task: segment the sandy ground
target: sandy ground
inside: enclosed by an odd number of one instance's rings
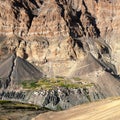
[[[33,119],[34,120],[120,120],[120,98],[112,98],[104,100],[91,103],[89,103],[77,106],[65,111],[55,112],[50,112],[43,114],[40,115]]]

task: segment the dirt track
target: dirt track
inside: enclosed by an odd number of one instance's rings
[[[33,119],[34,120],[120,120],[120,98],[113,98],[105,100],[104,100],[92,103],[85,104],[77,106],[65,111],[57,112],[50,112],[43,114],[40,115]]]

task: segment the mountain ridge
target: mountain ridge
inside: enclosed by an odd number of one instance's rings
[[[119,80],[120,68],[119,58],[120,54],[119,40],[120,36],[119,19],[120,7],[119,0],[113,0],[115,1],[107,0],[43,0],[0,0],[0,60],[2,61],[10,55],[15,53],[18,59],[18,69],[14,69],[16,58],[12,59],[12,63],[9,67],[9,61],[7,67],[10,72],[10,76],[14,74],[19,71],[17,75],[15,75],[15,81],[17,82],[28,77],[31,79],[37,76],[41,78],[38,74],[32,75],[31,72],[35,70],[37,74],[38,72],[35,67],[31,67],[30,63],[35,66],[40,70],[43,70],[38,73],[45,75],[45,81],[49,82],[48,78],[55,80],[59,80],[57,76],[61,77],[62,75],[63,80],[67,78],[68,82],[76,78],[80,78],[79,79],[78,83],[82,83],[84,88],[80,88],[81,92],[82,90],[83,101],[90,101],[90,97],[94,100],[96,99],[97,93],[100,94],[100,98],[104,98],[114,96],[120,96],[120,84]],[[73,91],[67,90],[65,88],[65,95],[63,98],[59,96],[59,88],[56,90],[52,88],[53,92],[44,90],[42,92],[45,92],[45,96],[40,94],[41,90],[38,86],[39,90],[37,91],[36,89],[31,92],[25,91],[26,95],[25,97],[27,102],[30,102],[45,105],[49,108],[56,108],[59,103],[65,110],[67,103],[68,107],[72,106],[71,96],[72,92],[76,92],[76,89],[72,88]],[[0,73],[0,77],[4,75],[7,70],[1,62]],[[1,96],[6,99],[10,98],[13,93],[9,92],[8,91]],[[42,100],[42,104],[37,101],[34,101],[34,95]],[[82,103],[77,98],[81,93],[77,93],[75,97],[78,103]],[[84,86],[87,84],[92,83],[93,86]],[[24,73],[28,74],[24,78]],[[57,105],[53,105],[54,102],[58,104]],[[25,89],[21,88],[18,90],[24,90]],[[45,82],[40,79],[43,83]],[[65,105],[63,101],[64,101],[65,99]],[[64,91],[61,92],[64,94]]]

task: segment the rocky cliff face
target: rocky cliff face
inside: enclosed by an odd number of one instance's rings
[[[90,81],[94,83],[98,86],[97,90],[103,93],[107,96],[120,95],[120,84],[118,80],[120,72],[119,64],[119,35],[120,30],[119,25],[119,11],[120,7],[119,0],[56,0],[0,0],[0,60],[4,60],[9,54],[14,53],[18,56],[26,60],[35,65],[39,68],[42,68],[42,71],[49,77],[61,76],[74,77],[78,77]]]
[[[109,0],[90,0],[92,1],[86,0],[69,0],[71,1],[63,0],[32,0],[34,1],[28,0],[0,0],[0,22],[1,46],[0,55],[3,56],[7,51],[7,53],[11,52],[16,51],[19,56],[26,59],[31,62],[33,62],[39,66],[42,66],[44,70],[48,73],[49,71],[47,70],[49,65],[48,63],[51,61],[63,60],[62,63],[64,62],[65,70],[70,70],[67,68],[68,64],[72,67],[72,61],[67,61],[71,64],[65,62],[68,60],[79,60],[85,56],[90,51],[97,59],[100,58],[104,59],[104,61],[110,62],[115,65],[117,70],[117,74],[119,74],[119,44],[118,46],[119,40],[119,23],[118,19],[119,11],[119,1],[117,0],[113,1]],[[56,69],[60,66],[54,63],[54,69]],[[46,63],[46,66],[41,64]],[[53,73],[58,74],[59,72]]]
[[[93,86],[92,89],[90,87],[77,89],[73,89],[63,88],[64,87],[48,90],[43,90],[29,91],[14,91],[16,90],[8,91],[4,91],[4,90],[0,92],[0,99],[5,100],[10,100],[23,102],[33,104],[39,105],[39,106],[48,108],[54,110],[58,110],[67,109],[73,106],[87,102],[95,101],[101,99],[106,98],[103,94],[96,90],[95,86]]]

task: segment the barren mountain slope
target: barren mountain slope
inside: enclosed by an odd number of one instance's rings
[[[64,74],[61,69],[58,70],[59,66],[64,67],[65,71],[69,71],[72,67],[74,63],[70,60],[79,60],[83,58],[88,52],[92,53],[96,59],[101,58],[106,62],[106,61],[110,63],[115,65],[117,70],[117,74],[119,74],[119,19],[118,21],[119,15],[119,0],[113,0],[115,1],[107,0],[102,0],[98,1],[94,0],[68,0],[70,1],[64,0],[32,0],[34,1],[28,0],[0,0],[0,30],[1,38],[0,36],[1,42],[0,53],[1,57],[10,52],[16,51],[18,56],[22,57],[35,64],[41,67],[49,74],[49,62],[53,62],[52,66],[55,71],[55,75],[60,74],[58,73]],[[59,65],[60,61],[63,63]],[[44,66],[43,63],[47,63]]]
[[[0,88],[4,88],[6,89],[7,87],[11,87],[9,88],[14,89],[14,85],[18,85],[22,83],[24,81],[28,81],[32,80],[36,81],[43,77],[44,76],[43,73],[38,70],[31,64],[25,60],[19,57],[16,57],[14,54],[12,55],[6,59],[4,61],[0,62]]]
[[[0,0],[0,68],[0,78],[2,78],[2,83],[8,82],[8,87],[13,85],[12,81],[5,78],[5,81],[3,77],[9,75],[11,80],[12,78],[18,83],[20,79],[24,80],[27,78],[34,79],[42,76],[43,74],[49,78],[61,78],[69,80],[77,78],[82,81],[78,81],[78,85],[82,84],[80,91],[75,89],[68,90],[66,94],[66,89],[57,88],[56,90],[50,91],[43,90],[41,91],[37,91],[38,95],[33,91],[29,93],[28,92],[24,94],[19,97],[12,91],[1,91],[1,98],[9,99],[18,99],[22,101],[24,97],[30,102],[41,105],[45,105],[49,107],[58,107],[59,103],[63,108],[67,108],[66,105],[71,106],[75,105],[81,102],[81,100],[77,97],[82,95],[82,103],[85,99],[90,102],[90,96],[94,100],[111,96],[120,96],[120,84],[119,80],[120,68],[119,69],[120,64],[119,59],[120,53],[119,40],[120,36],[119,31],[120,31],[119,24],[120,5],[119,0]],[[16,59],[9,57],[13,52],[16,56]],[[42,70],[42,73],[32,66],[32,65],[37,66],[38,69]],[[44,101],[37,101],[37,96]],[[75,95],[76,101],[70,97]],[[64,97],[59,96],[61,93],[65,95]],[[76,104],[72,104],[74,100]],[[45,92],[45,95],[40,93]],[[34,101],[34,94],[36,98]],[[42,81],[43,83],[47,81],[45,78],[46,81]],[[11,71],[10,74],[7,72]],[[89,83],[90,85],[86,87]],[[75,94],[76,91],[79,91]]]

